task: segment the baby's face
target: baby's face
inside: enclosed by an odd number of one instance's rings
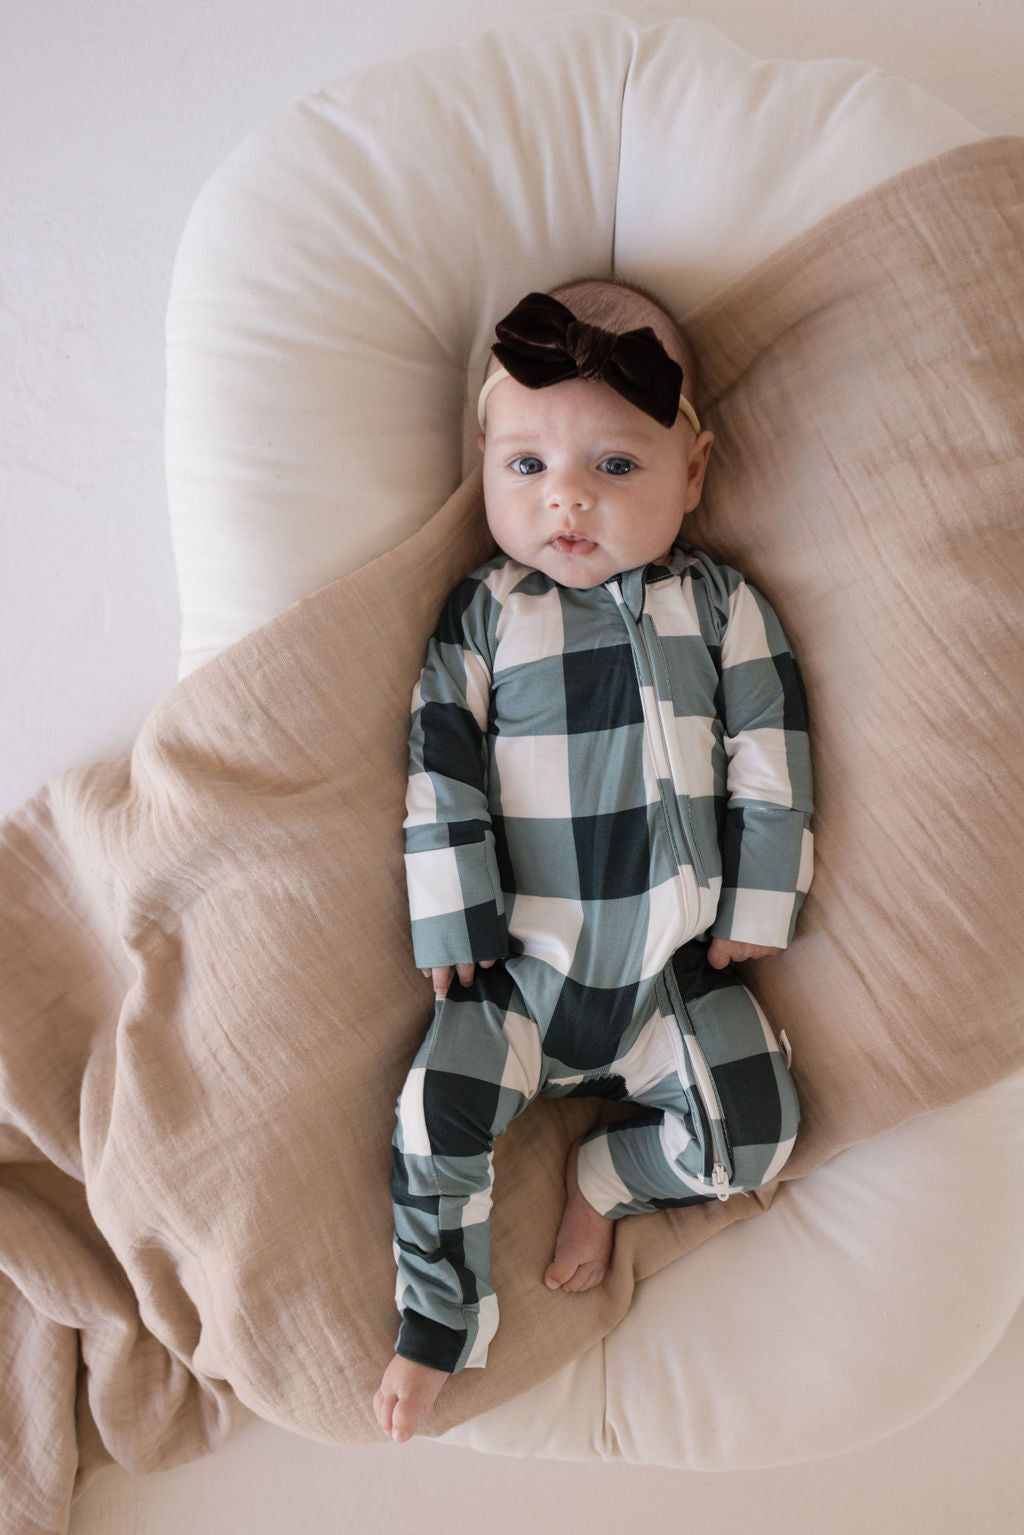
[[[669,430],[629,403],[603,382],[575,379],[534,391],[507,377],[493,389],[486,403],[486,433],[478,440],[484,456],[484,493],[488,524],[499,547],[521,563],[540,570],[567,588],[591,588],[623,571],[665,560],[685,514],[698,504],[713,436],[707,431],[698,436],[682,415]]]

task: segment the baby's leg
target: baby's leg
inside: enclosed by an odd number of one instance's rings
[[[582,1190],[595,1210],[613,1218],[748,1192],[772,1180],[786,1162],[795,1141],[799,1110],[784,1056],[757,1002],[732,971],[718,972],[704,963],[705,946],[695,943],[680,950],[658,991],[659,1007],[626,1056],[611,1068],[623,1078],[629,1098],[649,1111],[591,1134],[581,1143],[578,1174]]]
[[[397,1302],[403,1316],[395,1353],[375,1398],[375,1410],[382,1428],[412,1433],[450,1373],[483,1365],[497,1322],[497,1304],[489,1282],[492,1143],[538,1090],[541,1062],[540,1038],[503,966],[478,972],[470,988],[454,985],[437,1009],[433,1023],[413,1064],[399,1100],[392,1158],[392,1175],[398,1279]]]

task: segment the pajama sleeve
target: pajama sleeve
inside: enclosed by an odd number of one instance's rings
[[[453,592],[429,645],[425,665],[414,693],[406,819],[406,869],[414,952],[417,965],[424,968],[503,958],[508,954],[508,934],[487,791],[488,763],[487,723],[490,697],[490,654],[497,606],[484,581],[471,577]]]
[[[784,948],[792,941],[797,916],[810,884],[813,863],[811,771],[806,700],[800,672],[775,613],[764,596],[730,571],[727,618],[721,639],[720,677],[728,792],[722,848],[723,886],[712,935],[744,943]]]

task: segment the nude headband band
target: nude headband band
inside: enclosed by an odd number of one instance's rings
[[[477,419],[481,431],[485,430],[485,409],[487,400],[491,392],[496,385],[511,376],[503,366],[499,366],[485,381],[479,393],[477,405]],[[693,406],[684,394],[680,393],[677,410],[684,415],[699,435],[702,429],[698,416]]]

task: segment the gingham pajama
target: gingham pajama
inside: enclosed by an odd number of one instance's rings
[[[399,1099],[392,1177],[398,1266],[399,1354],[450,1371],[484,1363],[498,1311],[488,1280],[492,1141],[536,1095],[583,1094],[631,1100],[645,1112],[590,1135],[580,1151],[579,1184],[593,1207],[614,1217],[750,1190],[775,1176],[792,1150],[799,1114],[785,1059],[757,1003],[733,976],[705,964],[711,936],[782,948],[789,942],[811,875],[811,792],[806,710],[799,672],[771,606],[736,572],[679,543],[668,565],[634,570],[590,590],[567,589],[503,556],[480,568],[451,594],[413,699],[406,859],[416,963],[423,968],[492,959],[503,961],[442,1001]]]

